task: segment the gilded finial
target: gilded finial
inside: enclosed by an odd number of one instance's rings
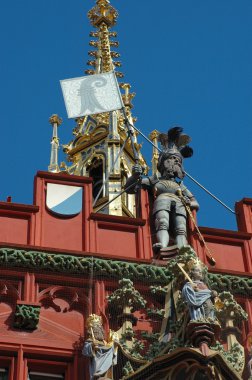
[[[93,26],[97,27],[103,22],[108,26],[110,27],[116,24],[117,16],[118,18],[118,13],[115,8],[113,8],[110,4],[109,0],[97,0],[95,5],[88,13],[88,17],[90,20]]]
[[[62,118],[60,118],[57,114],[53,114],[49,119],[50,124],[55,125],[53,124],[57,124],[57,126],[61,125],[62,123]]]
[[[157,139],[160,134],[160,132],[156,130],[153,130],[149,135],[150,140],[153,141]]]

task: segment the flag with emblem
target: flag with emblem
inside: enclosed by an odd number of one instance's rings
[[[64,99],[68,115],[69,118],[73,118],[116,110],[122,109],[124,106],[116,76],[114,72],[110,72],[108,73],[104,73],[63,80],[60,81]]]

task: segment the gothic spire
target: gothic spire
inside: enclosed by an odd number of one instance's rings
[[[71,166],[64,164],[64,170],[70,174],[93,177],[93,204],[94,210],[100,210],[101,205],[105,205],[107,201],[114,200],[103,212],[116,215],[136,216],[135,195],[128,194],[118,197],[131,173],[131,168],[135,161],[135,152],[137,151],[140,164],[147,170],[147,165],[140,151],[141,146],[137,141],[137,136],[135,132],[132,139],[129,138],[129,132],[125,120],[125,114],[120,111],[114,111],[76,118],[76,125],[73,131],[74,138],[70,143],[63,145],[63,149]],[[92,38],[90,44],[94,49],[88,53],[93,58],[87,62],[93,68],[84,72],[89,75],[104,73],[114,71],[118,78],[123,78],[123,73],[116,70],[122,65],[118,59],[121,55],[113,49],[120,45],[116,39],[117,33],[111,29],[116,23],[118,13],[108,0],[96,0],[96,4],[88,13],[88,17],[94,29],[90,34]],[[120,83],[126,114],[131,124],[136,120],[132,116],[132,100],[135,94],[130,92],[131,86],[127,83]]]
[[[88,74],[92,74],[105,72],[109,72],[113,70],[117,67],[121,67],[121,62],[117,60],[118,61],[113,60],[116,58],[120,58],[120,54],[115,51],[112,51],[111,48],[117,48],[120,44],[114,39],[117,37],[117,33],[115,31],[111,31],[111,29],[116,23],[118,13],[115,8],[113,8],[108,0],[97,0],[95,5],[88,13],[88,17],[95,30],[90,33],[90,36],[95,38],[95,40],[91,40],[89,44],[96,49],[92,51],[89,51],[89,55],[95,59],[87,61],[87,63],[94,68],[84,71]],[[124,77],[123,73],[116,71],[116,75],[120,78]]]

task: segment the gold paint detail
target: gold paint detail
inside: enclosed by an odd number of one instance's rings
[[[53,125],[56,124],[57,124],[57,126],[61,125],[62,123],[62,118],[60,118],[57,114],[53,114],[49,119],[49,123]]]
[[[112,26],[116,24],[118,13],[116,9],[110,5],[109,0],[97,0],[95,5],[88,13],[88,17],[90,20],[91,24],[95,27],[99,26],[101,22],[105,22],[108,26]]]

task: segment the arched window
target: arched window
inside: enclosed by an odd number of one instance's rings
[[[103,198],[105,195],[105,186],[104,181],[105,179],[104,174],[105,176],[104,167],[104,163],[103,156],[101,155],[93,158],[89,168],[89,176],[93,178],[93,197],[94,201],[97,197],[97,200]]]

